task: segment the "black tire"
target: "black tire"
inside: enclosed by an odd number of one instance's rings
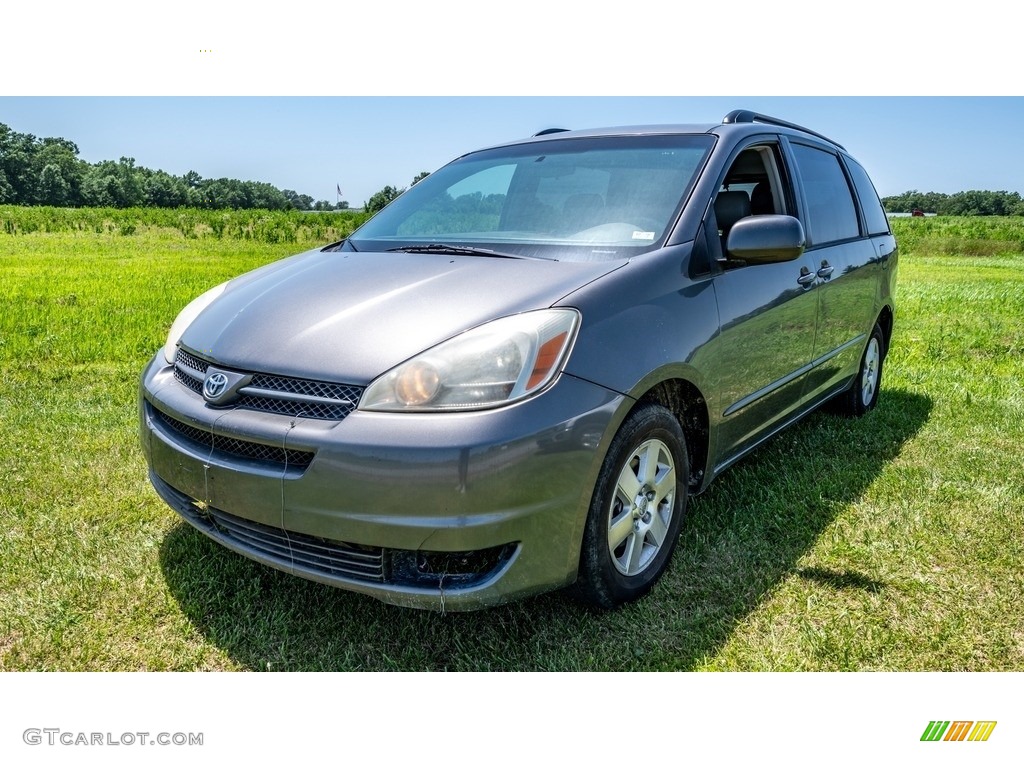
[[[873,329],[863,354],[857,374],[847,390],[839,394],[833,401],[833,410],[845,417],[854,418],[862,416],[875,407],[878,400],[881,383],[883,365],[886,354],[885,334],[877,323]]]
[[[638,599],[647,594],[665,570],[677,542],[687,503],[689,467],[685,440],[681,427],[670,411],[660,405],[650,404],[639,407],[626,418],[612,442],[598,478],[584,531],[578,576],[574,591],[577,598],[591,606],[607,609]]]

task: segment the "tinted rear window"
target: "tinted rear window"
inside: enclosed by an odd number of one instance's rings
[[[876,191],[867,174],[861,166],[850,158],[847,158],[847,165],[861,203],[869,234],[888,234],[890,230],[889,223]]]
[[[804,145],[793,144],[793,150],[803,183],[808,206],[807,217],[811,245],[819,245],[830,242],[860,237],[860,227],[850,188],[838,158],[835,154]]]

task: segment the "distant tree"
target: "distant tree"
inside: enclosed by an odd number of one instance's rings
[[[83,202],[88,206],[105,207],[123,207],[124,193],[123,186],[115,174],[105,173],[93,166],[86,175],[82,187]]]
[[[970,190],[949,194],[931,192],[925,193],[912,190],[902,194],[883,198],[883,206],[890,212],[910,212],[916,208],[926,212],[947,215],[977,216],[982,215],[1024,215],[1024,200],[1018,192]]]
[[[61,206],[67,206],[73,203],[70,184],[64,176],[60,167],[54,164],[48,164],[43,169],[39,177],[36,195],[37,201],[44,205]]]
[[[314,201],[313,197],[290,190],[280,190],[268,183],[225,178],[205,179],[193,169],[179,177],[162,170],[138,166],[132,157],[88,163],[79,157],[79,147],[73,141],[58,137],[38,138],[31,134],[20,133],[0,122],[0,203],[22,205],[129,207],[137,206],[168,207],[187,206],[214,209],[246,209],[348,210],[349,201]],[[371,213],[383,207],[405,190],[388,186],[373,196],[366,206]],[[423,171],[413,179],[413,185],[426,177],[429,172]]]
[[[1020,209],[1022,201],[1021,196],[1017,192],[969,190],[952,194],[941,212],[950,215],[1012,215]]]
[[[136,165],[135,158],[121,157],[117,162],[106,160],[91,164],[79,159],[79,147],[68,139],[51,137],[40,139],[30,134],[18,133],[0,122],[0,202],[28,205],[132,207],[137,206],[171,207],[188,206],[211,208],[260,208],[279,210],[291,207],[308,208],[313,204],[313,198],[292,192],[287,194],[267,183],[223,178],[208,181],[192,170],[180,177]]]
[[[422,171],[414,177],[410,185],[414,185],[423,179],[430,175],[428,171]]]
[[[189,201],[189,190],[183,178],[175,177],[163,171],[156,171],[149,174],[144,183],[145,205],[153,207],[166,207],[170,208],[187,206]]]
[[[245,189],[238,180],[223,178],[212,180],[208,179],[201,182],[198,189],[201,193],[200,207],[209,209],[242,208],[249,207]]]
[[[371,196],[369,200],[364,203],[364,210],[368,213],[375,213],[383,208],[405,191],[405,189],[398,189],[390,185],[388,185]]]
[[[124,191],[124,200],[123,207],[143,206],[145,198],[142,173],[136,167],[134,158],[122,156],[117,162],[118,172]]]
[[[11,202],[26,204],[33,203],[35,180],[32,170],[33,159],[36,149],[36,137],[30,134],[21,134],[0,123],[0,170],[4,175],[12,197]]]
[[[41,144],[42,150],[51,149],[57,149],[75,158],[79,153],[79,147],[73,142],[63,138],[58,138],[48,137],[41,140]]]
[[[272,210],[285,210],[291,207],[291,203],[284,193],[268,183],[247,181],[241,183],[245,191],[249,207]]]
[[[913,209],[919,209],[931,213],[936,213],[949,197],[941,193],[922,193],[916,190],[911,190],[899,195],[889,196],[882,199],[883,206],[890,212],[910,213]]]
[[[36,179],[33,202],[49,205],[62,206],[73,206],[81,204],[81,187],[87,164],[77,158],[78,147],[73,143],[64,139],[45,138],[36,146],[32,159],[32,172]]]
[[[121,157],[116,163],[112,161],[101,161],[88,167],[84,174],[82,182],[82,200],[85,205],[106,206],[122,208],[145,205],[144,177],[142,170],[136,168],[134,158]]]
[[[282,194],[294,209],[299,210],[310,210],[314,203],[313,197],[306,195],[301,195],[293,190],[283,190]]]
[[[13,188],[7,180],[5,173],[1,168],[0,170],[0,204],[7,203],[11,203],[15,202],[15,192]]]

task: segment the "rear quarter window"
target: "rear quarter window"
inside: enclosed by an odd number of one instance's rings
[[[873,235],[890,233],[890,228],[888,220],[876,191],[865,170],[855,161],[850,158],[846,158],[848,168],[860,201],[869,234]]]

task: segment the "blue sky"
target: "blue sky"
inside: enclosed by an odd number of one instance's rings
[[[572,128],[651,123],[718,122],[731,108],[749,108],[803,124],[839,141],[866,166],[883,196],[912,189],[950,193],[971,188],[1024,192],[1024,154],[1018,145],[1024,132],[1024,97],[871,96],[808,97],[724,96],[581,97],[529,96],[471,97],[467,96],[205,97],[0,97],[0,120],[15,130],[40,137],[59,136],[75,141],[87,162],[133,156],[138,164],[180,175],[192,169],[207,178],[228,177],[257,180],[334,202],[336,183],[354,207],[385,185],[406,186],[419,171],[432,171],[463,152],[559,126]]]

